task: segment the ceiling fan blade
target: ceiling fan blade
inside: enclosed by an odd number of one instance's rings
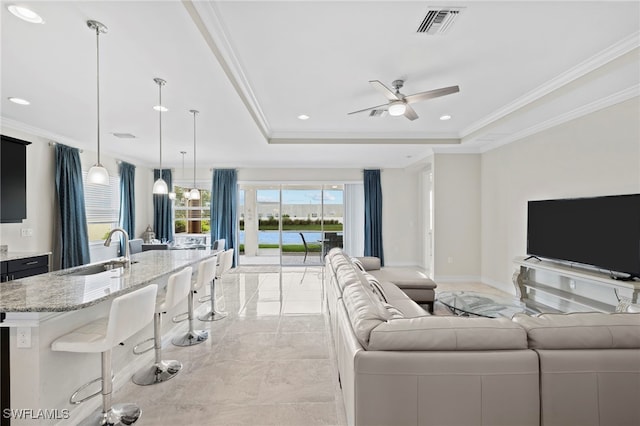
[[[414,109],[409,105],[407,103],[404,115],[406,118],[412,121],[418,118],[418,116]]]
[[[448,95],[459,92],[459,88],[456,84],[456,86],[452,86],[418,93],[406,96],[404,100],[408,103],[413,103],[430,99]]]
[[[374,109],[378,109],[382,107],[385,107],[385,110],[388,105],[387,103],[364,109],[355,111],[348,113],[348,115],[369,111]]]
[[[383,94],[387,99],[392,101],[401,99],[401,98],[397,96],[394,92],[378,80],[372,80],[368,82],[377,90]]]

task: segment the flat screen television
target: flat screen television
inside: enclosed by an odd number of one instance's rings
[[[573,262],[605,270],[615,277],[622,278],[640,277],[640,194],[623,195],[568,199],[528,201],[527,254],[536,257],[568,262]]]

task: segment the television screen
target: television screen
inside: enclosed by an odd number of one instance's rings
[[[609,271],[640,277],[640,194],[570,199],[528,201],[527,254],[548,259],[580,263]]]

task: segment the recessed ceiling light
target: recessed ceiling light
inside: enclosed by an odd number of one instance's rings
[[[302,114],[297,117],[297,118],[301,120],[306,120],[310,118],[310,116],[303,114]]]
[[[442,115],[440,118],[440,120],[444,121],[448,120],[452,118],[450,115]]]
[[[45,22],[42,17],[35,12],[25,7],[16,5],[8,5],[7,8],[13,15],[27,22],[32,23],[41,24]]]
[[[15,97],[9,97],[8,100],[14,103],[21,105],[30,105],[30,102],[24,99],[19,98]]]
[[[167,112],[168,110],[169,109],[165,107],[160,105],[157,105],[153,107],[154,110],[163,112]]]

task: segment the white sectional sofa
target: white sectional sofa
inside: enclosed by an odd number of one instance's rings
[[[640,314],[585,314],[528,316],[519,315],[514,320],[431,316],[392,283],[378,280],[359,268],[339,249],[334,249],[326,256],[325,289],[344,402],[349,425],[609,425],[640,425]]]
[[[427,304],[430,312],[433,312],[433,306],[435,298],[435,290],[437,286],[435,282],[429,278],[423,273],[408,268],[394,267],[382,267],[379,257],[367,256],[352,259],[360,268],[370,274],[381,282],[390,282],[394,284],[399,288],[411,299],[419,304]]]

